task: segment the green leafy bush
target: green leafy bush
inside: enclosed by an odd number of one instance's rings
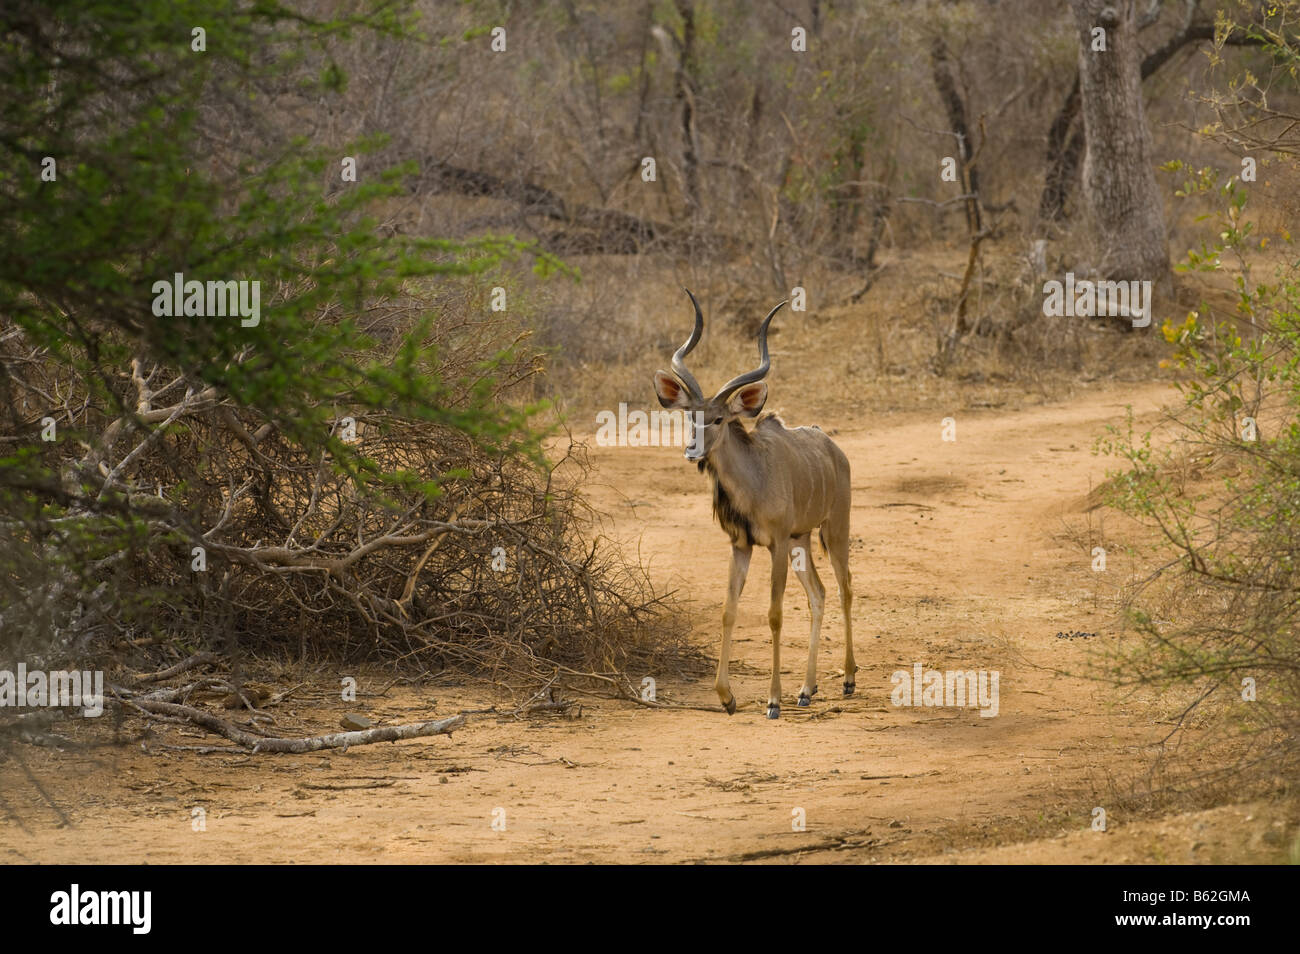
[[[1131,589],[1130,613],[1140,638],[1125,641],[1110,662],[1119,684],[1152,686],[1179,692],[1178,726],[1212,727],[1232,737],[1224,760],[1209,763],[1229,772],[1245,760],[1271,778],[1295,767],[1300,726],[1300,260],[1283,232],[1278,251],[1247,216],[1249,189],[1236,178],[1172,163],[1166,168],[1188,176],[1178,194],[1190,200],[1213,202],[1216,211],[1204,216],[1216,237],[1188,253],[1183,273],[1231,274],[1235,297],[1230,315],[1204,304],[1178,325],[1167,321],[1162,330],[1183,373],[1178,384],[1184,400],[1158,428],[1138,433],[1131,415],[1126,428],[1112,427],[1099,449],[1124,459],[1125,468],[1111,475],[1111,503],[1156,531],[1155,568]]]

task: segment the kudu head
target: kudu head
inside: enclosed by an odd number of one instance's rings
[[[722,387],[712,398],[706,398],[696,380],[685,364],[685,358],[697,345],[702,335],[704,319],[699,305],[692,292],[685,290],[695,309],[695,323],[690,338],[672,355],[672,374],[659,369],[654,376],[655,391],[662,407],[685,410],[687,425],[685,458],[690,461],[703,463],[725,437],[731,422],[741,417],[756,417],[766,402],[767,386],[764,380],[771,366],[767,343],[768,327],[775,314],[786,302],[782,301],[766,316],[757,333],[760,361],[758,368],[735,377]]]

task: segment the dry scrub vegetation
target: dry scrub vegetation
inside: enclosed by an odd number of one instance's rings
[[[585,470],[579,445],[558,461],[490,452],[456,429],[373,408],[351,414],[346,404],[333,409],[334,437],[384,474],[414,475],[415,484],[361,485],[328,449],[308,449],[258,414],[209,389],[196,392],[176,370],[137,357],[94,396],[76,374],[47,360],[20,334],[10,333],[3,344],[15,414],[25,424],[43,415],[97,437],[90,442],[46,443],[43,462],[50,472],[81,476],[82,486],[44,487],[67,505],[57,518],[34,511],[3,526],[4,549],[27,562],[9,579],[3,615],[7,651],[20,657],[107,654],[123,661],[148,657],[146,650],[217,648],[229,658],[290,653],[304,660],[388,659],[425,674],[451,669],[488,678],[502,689],[535,687],[560,671],[606,682],[631,666],[672,671],[694,658],[679,616],[638,566],[603,542],[577,491]],[[541,368],[535,353],[515,348],[521,336],[505,316],[480,317],[458,296],[444,294],[436,302],[409,296],[370,307],[364,330],[376,341],[366,360],[400,361],[389,343],[406,341],[419,317],[435,307],[442,318],[419,344],[437,356],[439,378],[456,382],[441,395],[448,409],[466,405],[468,392],[488,383],[490,401],[515,401]],[[479,365],[499,347],[514,349],[486,380]],[[108,546],[95,532],[100,526],[127,533],[127,547],[110,534]],[[39,398],[60,395],[59,406]]]

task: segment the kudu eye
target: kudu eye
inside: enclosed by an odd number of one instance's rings
[[[717,425],[721,423],[723,419],[722,416],[716,416],[710,423],[713,425]]]

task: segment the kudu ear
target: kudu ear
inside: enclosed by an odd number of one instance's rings
[[[655,372],[654,379],[655,392],[662,407],[672,409],[683,409],[689,406],[690,400],[689,392],[681,382],[674,376],[664,371],[660,370]]]
[[[749,417],[754,417],[763,409],[767,396],[767,384],[761,380],[744,386],[736,391],[727,404],[732,413]]]

